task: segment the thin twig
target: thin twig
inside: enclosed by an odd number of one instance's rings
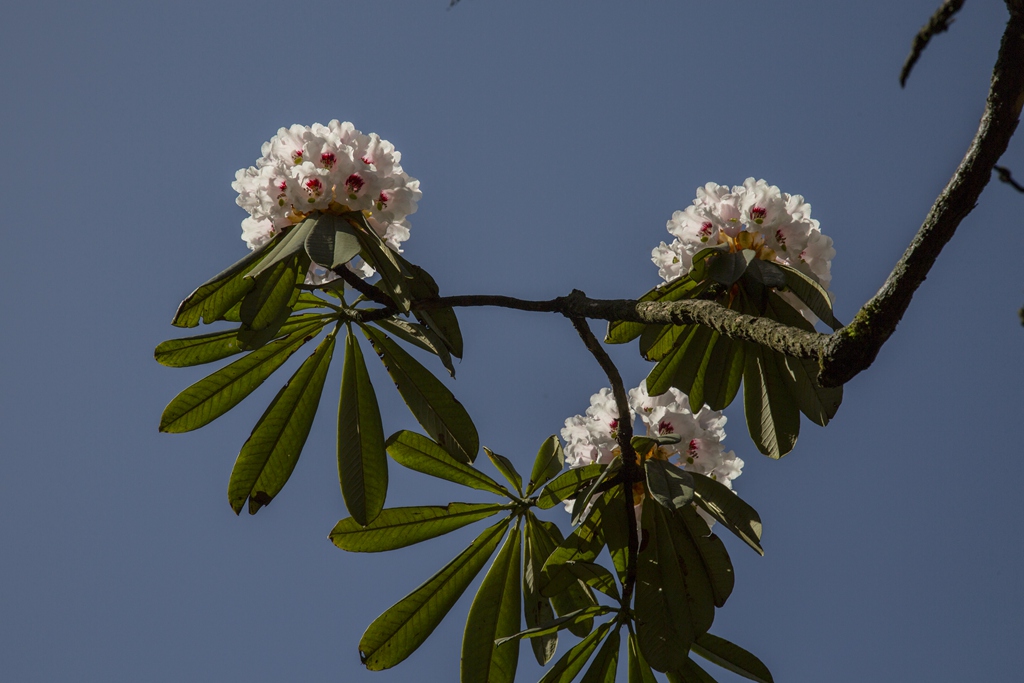
[[[1003,182],[1008,184],[1019,192],[1024,193],[1024,186],[1020,185],[1012,176],[1011,172],[1008,168],[1000,166],[995,166],[993,170],[998,174],[998,179]]]
[[[633,482],[639,480],[639,467],[636,454],[631,445],[632,429],[628,399],[620,373],[609,356],[591,330],[586,318],[574,316],[570,320],[587,348],[594,356],[606,374],[610,382],[618,413],[618,419],[616,439],[619,445],[622,461],[623,492],[628,529],[628,552],[626,580],[623,586],[622,605],[628,609],[636,579],[639,541],[632,487]],[[584,297],[583,293],[575,289],[571,296]]]
[[[903,88],[911,71],[933,36],[948,30],[955,14],[962,8],[965,0],[945,0],[913,39],[911,50],[902,68],[900,76],[900,84]]]

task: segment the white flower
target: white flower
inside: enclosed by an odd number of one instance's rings
[[[647,436],[678,435],[679,443],[662,445],[651,455],[689,471],[709,476],[731,489],[733,480],[741,474],[743,461],[731,451],[725,451],[721,443],[725,437],[724,426],[727,420],[720,411],[713,411],[705,405],[696,415],[691,411],[686,395],[674,388],[659,396],[650,396],[643,381],[640,386],[629,391],[628,398],[632,422],[638,414]],[[566,461],[571,469],[595,463],[607,464],[620,454],[616,440],[620,423],[617,409],[611,389],[605,388],[592,396],[585,415],[576,415],[566,420],[560,435],[565,442]],[[702,514],[710,526],[714,520]],[[567,501],[566,508],[571,511],[572,501]]]
[[[393,250],[401,252],[401,243],[408,239],[410,226],[407,217],[416,211],[420,196],[419,181],[405,173],[400,164],[401,155],[391,143],[374,133],[364,135],[350,123],[333,120],[329,124],[297,125],[279,129],[276,135],[262,145],[262,155],[253,166],[237,172],[232,186],[239,194],[237,203],[250,214],[242,223],[242,238],[252,250],[260,247],[280,231],[318,211],[363,211],[373,229]],[[368,278],[374,271],[360,261],[349,269]],[[310,271],[310,282],[323,282],[327,274]]]
[[[747,178],[742,185],[731,187],[709,183],[698,189],[692,205],[674,213],[666,225],[668,232],[677,239],[669,246],[663,242],[652,251],[652,260],[659,268],[659,275],[668,282],[678,278],[690,269],[693,255],[705,248],[727,244],[732,251],[744,248],[754,249],[760,258],[793,267],[814,278],[827,290],[831,280],[830,266],[835,254],[831,239],[821,234],[819,222],[810,218],[811,208],[801,195],[789,195],[761,180]],[[752,233],[744,238],[743,232]]]

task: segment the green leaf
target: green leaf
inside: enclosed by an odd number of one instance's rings
[[[654,500],[667,509],[674,510],[689,506],[694,497],[693,480],[691,474],[681,468],[662,460],[654,459],[649,459],[644,462],[648,488]]]
[[[180,303],[171,324],[180,327],[195,327],[201,321],[208,323],[218,320],[241,299],[253,286],[252,281],[244,276],[253,268],[256,267],[279,242],[281,236],[277,236],[261,248],[254,251],[198,287]]]
[[[596,463],[579,468],[571,469],[549,482],[544,488],[538,498],[537,506],[541,509],[548,509],[568,498],[573,497],[584,483],[601,475],[606,466]]]
[[[383,509],[388,485],[387,457],[382,423],[376,396],[356,337],[349,328],[346,340],[346,350],[338,413],[338,443],[337,452],[340,487],[348,510],[355,521],[364,526],[372,522]]]
[[[400,465],[419,472],[467,486],[478,490],[482,490],[513,499],[513,495],[504,487],[485,474],[456,460],[437,444],[426,437],[411,431],[404,430],[394,433],[386,442],[387,453]]]
[[[667,550],[670,543],[675,553],[678,564],[682,572],[683,582],[682,587],[692,621],[694,633],[698,635],[709,630],[715,617],[715,595],[711,580],[698,548],[700,537],[695,537],[690,530],[691,525],[684,523],[683,519],[687,517],[697,517],[697,512],[691,508],[679,509],[673,513],[663,509],[654,511],[663,524],[663,529],[668,531],[668,542],[662,547]]]
[[[249,329],[260,330],[271,326],[276,323],[280,324],[287,318],[290,309],[289,305],[296,293],[295,286],[300,277],[305,278],[305,269],[297,257],[280,262],[256,278],[254,288],[241,300],[240,319]]]
[[[228,488],[228,498],[232,508],[238,515],[248,498],[250,514],[254,514],[263,506],[268,505],[281,490],[291,475],[303,448],[317,410],[333,352],[336,336],[332,333],[327,336],[278,393],[263,414],[239,453],[232,471]]]
[[[426,326],[409,323],[397,318],[390,318],[372,321],[372,324],[379,326],[382,330],[408,342],[435,355],[439,358],[451,377],[455,377],[455,371],[448,348],[438,336]]]
[[[709,278],[729,288],[738,281],[746,271],[749,263],[756,258],[756,254],[750,250],[743,250],[739,252],[722,253],[709,260],[707,273]]]
[[[341,217],[356,228],[355,232],[361,246],[361,254],[365,261],[381,276],[380,284],[402,314],[410,311],[409,283],[396,254],[376,233],[369,225],[361,212],[348,212]]]
[[[538,683],[570,683],[583,668],[598,645],[611,628],[614,622],[609,621],[601,625],[560,658],[542,678]]]
[[[453,308],[449,307],[414,311],[415,316],[437,334],[446,345],[453,356],[461,358],[463,354],[463,340],[458,321]],[[409,262],[397,253],[396,258],[410,277],[408,284],[411,298],[415,301],[437,298],[439,294],[439,289],[434,279],[425,269]]]
[[[711,353],[707,353],[694,381],[690,396],[690,405],[697,411],[703,402],[714,410],[722,410],[732,402],[738,392],[743,375],[745,364],[745,347],[742,341],[734,340],[714,332],[709,347]]]
[[[540,589],[543,595],[553,597],[578,581],[577,576],[566,567],[566,563],[578,561],[594,562],[604,545],[601,521],[605,506],[605,501],[603,497],[596,501],[587,519],[559,544],[548,556],[541,571]]]
[[[662,301],[668,302],[694,298],[706,289],[708,283],[701,283],[686,274],[669,283],[663,284],[651,290],[638,299],[638,302]],[[609,323],[604,343],[615,344],[626,343],[641,335],[647,326],[647,324],[621,321],[614,321]],[[696,264],[700,253],[693,258]]]
[[[323,214],[315,214],[291,228],[287,228],[285,232],[258,267],[251,270],[244,276],[249,279],[257,279],[267,271],[277,266],[281,263],[292,260],[297,256],[306,254],[304,247],[306,238]]]
[[[695,634],[694,623],[685,594],[683,574],[676,557],[675,550],[661,514],[662,507],[655,505],[643,505],[642,510],[642,527],[647,539],[646,546],[639,552],[637,562],[637,578],[634,610],[640,647],[646,659],[654,669],[661,671],[675,670],[681,667]]]
[[[535,459],[529,482],[525,491],[525,495],[530,496],[541,486],[545,484],[558,474],[564,468],[564,452],[557,436],[553,435],[544,441],[539,450]]]
[[[761,683],[773,683],[772,675],[766,666],[754,655],[742,648],[724,639],[706,632],[696,640],[692,647],[693,652],[719,666],[748,679]]]
[[[615,491],[610,491],[605,495],[606,501],[606,512],[602,518],[602,530],[604,534],[607,547],[615,569],[618,575],[620,584],[625,584],[627,578],[628,548],[629,531],[628,527],[629,521],[626,516],[625,505],[622,495]],[[629,514],[634,514],[631,505]],[[620,508],[618,512],[614,509],[616,505]],[[612,501],[616,501],[613,506]]]
[[[349,552],[382,552],[408,546],[443,535],[507,509],[509,505],[453,502],[445,506],[426,506],[386,508],[368,525],[363,526],[350,517],[339,521],[330,534],[330,539],[338,547]]]
[[[562,566],[567,572],[587,585],[619,601],[619,591],[614,577],[606,568],[593,562],[578,560],[565,562]]]
[[[679,338],[677,346],[661,360],[657,364],[651,371],[646,379],[646,383],[649,395],[654,396],[663,394],[672,386],[680,366],[686,358],[687,350],[690,346],[692,339],[699,333],[702,327],[698,325],[691,325],[688,330],[686,335]]]
[[[484,450],[490,460],[495,467],[514,488],[519,495],[523,496],[522,485],[522,477],[519,475],[511,461],[507,458],[496,453],[485,447]]]
[[[439,380],[411,356],[381,332],[368,327],[361,327],[364,333],[377,351],[403,399],[419,423],[436,442],[456,459],[466,463],[473,462],[480,446],[477,431],[465,408]]]
[[[581,680],[581,683],[614,683],[620,646],[620,636],[618,630],[614,630],[606,640]]]
[[[781,288],[786,286],[786,277],[781,267],[776,263],[755,258],[749,262],[745,274],[746,277],[752,279],[756,282],[765,287],[776,288]]]
[[[527,630],[536,629],[553,621],[555,617],[553,608],[549,599],[541,595],[538,584],[541,570],[550,550],[543,551],[539,549],[536,537],[537,532],[533,527],[539,523],[533,513],[528,511],[526,515],[526,524],[524,536],[523,586],[524,613]],[[556,632],[544,635],[530,636],[532,649],[539,665],[544,666],[550,661],[556,651],[558,638]]]
[[[159,429],[163,432],[178,433],[194,430],[207,424],[234,407],[276,370],[301,346],[315,337],[326,323],[320,321],[301,327],[286,337],[265,346],[222,368],[184,390],[168,404],[162,415]]]
[[[693,257],[690,271],[688,275],[693,281],[700,283],[706,279],[709,260],[713,256],[724,253],[728,253],[729,247],[725,244],[720,244],[711,247],[707,247],[697,252]]]
[[[613,608],[606,605],[597,605],[572,612],[560,617],[551,619],[546,622],[503,638],[496,642],[499,646],[507,642],[525,639],[535,640],[556,634],[560,631],[611,612]]]
[[[786,285],[798,298],[806,304],[811,311],[827,325],[835,331],[843,326],[835,317],[832,310],[831,300],[825,289],[815,280],[811,277],[790,266],[779,265],[778,267],[784,272]]]
[[[331,214],[320,214],[315,220],[311,229],[305,237],[304,244],[305,251],[314,263],[331,270],[338,270],[360,253],[361,246],[355,230],[346,220]]]
[[[777,460],[792,450],[799,434],[800,421],[799,410],[774,357],[775,353],[752,343],[746,343],[746,364],[744,376],[744,411],[749,433],[755,444],[762,453]]]
[[[376,619],[365,631],[359,643],[361,661],[369,670],[381,670],[392,667],[404,660],[422,644],[447,614],[493,553],[504,536],[508,525],[505,519],[483,531],[471,545],[423,584]]]
[[[519,650],[518,640],[499,648],[496,642],[518,632],[521,628],[520,613],[520,529],[517,521],[494,562],[484,578],[471,606],[465,628],[462,646],[460,683],[513,683],[518,662]]]
[[[169,367],[189,367],[213,362],[264,345],[252,346],[241,339],[239,329],[234,329],[190,337],[168,340],[157,346],[154,355],[158,363]],[[326,325],[334,314],[305,314],[293,316],[278,330],[277,338],[282,337],[311,322],[321,321]]]
[[[628,683],[657,683],[657,680],[650,666],[644,658],[641,652],[635,635],[630,634],[628,638]]]
[[[618,473],[621,468],[621,459],[617,455],[604,469],[599,477],[591,483],[586,485],[583,491],[577,495],[572,507],[571,524],[575,526],[581,522],[590,513],[588,509],[594,496],[602,493],[601,489],[603,484]]]
[[[639,343],[639,350],[641,355],[645,360],[654,361],[661,361],[679,344],[681,339],[685,339],[696,325],[649,325],[641,336]]]
[[[711,532],[703,518],[691,506],[678,512],[677,515],[687,529],[692,540],[700,555],[700,559],[711,586],[715,607],[723,607],[734,587],[735,580],[733,567],[727,551],[721,539]]]
[[[597,605],[592,592],[589,588],[577,580],[570,583],[567,588],[551,597],[552,605],[559,616],[564,616],[582,609]],[[538,520],[532,516],[526,532],[530,535],[536,552],[535,557],[544,563],[564,540],[558,527],[552,523]],[[578,637],[584,637],[592,630],[593,619],[586,619],[569,625],[569,630]],[[543,586],[542,567],[535,572],[538,588]]]
[[[812,422],[824,427],[837,412],[842,400],[843,387],[821,387],[817,380],[818,364],[814,359],[799,359],[779,354],[775,358],[780,375],[784,378],[791,393],[796,400],[799,408]],[[813,332],[814,328],[803,316],[778,295],[772,294],[768,300],[767,316],[788,325]]]
[[[691,659],[687,658],[686,660],[678,670],[673,672],[668,672],[667,676],[669,683],[717,683],[715,679],[712,677]]]
[[[731,490],[720,483],[704,475],[693,473],[695,500],[700,507],[763,556],[764,552],[760,544],[762,529],[762,523],[756,511]]]

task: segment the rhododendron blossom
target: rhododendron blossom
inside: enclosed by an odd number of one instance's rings
[[[373,229],[393,250],[401,252],[400,246],[409,236],[408,215],[415,213],[421,194],[418,181],[404,172],[400,164],[401,155],[392,144],[373,133],[365,134],[355,129],[352,123],[333,120],[329,124],[297,125],[282,129],[261,147],[262,154],[254,166],[238,171],[232,186],[239,194],[236,202],[251,215],[242,221],[242,238],[251,249],[257,249],[286,228],[301,221],[314,212],[333,212],[362,211]],[[373,273],[362,265],[354,265],[353,270],[364,275]]]
[[[775,186],[770,186],[763,180],[747,178],[741,186],[730,187],[711,183],[697,189],[697,195],[692,205],[673,214],[666,227],[675,239],[669,244],[663,242],[652,251],[652,260],[659,268],[659,275],[668,282],[690,271],[694,255],[705,248],[723,246],[732,251],[751,249],[762,259],[790,266],[814,278],[827,290],[831,281],[830,266],[835,254],[831,239],[821,233],[818,221],[810,218],[811,207],[802,196],[783,193]]]
[[[730,488],[733,480],[741,474],[743,461],[731,451],[725,451],[721,443],[725,437],[724,426],[728,418],[704,405],[696,414],[691,411],[686,395],[674,388],[659,396],[648,396],[645,381],[638,387],[629,391],[630,423],[638,416],[646,430],[637,434],[653,437],[672,435],[680,437],[679,443],[661,445],[645,457],[662,459],[683,469],[710,477]],[[620,419],[612,391],[605,387],[590,398],[590,406],[583,415],[577,415],[567,419],[560,435],[566,444],[564,450],[568,467],[576,468],[595,463],[606,464],[612,462],[620,453],[617,441]],[[636,503],[642,502],[642,488],[634,492]],[[714,520],[702,514],[710,525]],[[567,501],[566,508],[571,509],[572,501]]]

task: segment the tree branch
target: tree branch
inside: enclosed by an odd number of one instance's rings
[[[880,348],[895,330],[917,289],[924,280],[945,244],[951,239],[961,221],[973,208],[992,175],[992,170],[1006,149],[1018,124],[1024,95],[1024,0],[1007,0],[1010,15],[1001,43],[984,112],[977,132],[966,154],[947,185],[937,198],[924,222],[879,292],[863,306],[850,324],[832,335],[820,360],[821,370],[819,380],[824,387],[841,385],[871,365]]]
[[[911,50],[901,70],[900,79],[900,86],[904,87],[909,74],[933,36],[948,30],[955,14],[962,8],[965,0],[945,0],[913,39]]]
[[[633,434],[628,399],[621,376],[614,363],[593,333],[586,318],[572,315],[570,320],[587,348],[597,360],[610,381],[619,417],[616,436],[622,460],[623,497],[625,502],[625,512],[627,516],[628,540],[628,554],[626,580],[623,586],[622,604],[628,608],[636,579],[638,550],[639,546],[637,524],[632,488],[635,481],[639,481],[639,465],[636,454],[631,444]],[[575,290],[568,298],[585,298],[581,291]]]
[[[412,302],[412,311],[451,307],[493,306],[525,311],[559,313],[571,319],[595,319],[651,324],[703,324],[730,338],[752,342],[789,356],[818,360],[820,367],[819,382],[824,386],[840,386],[870,366],[884,343],[893,334],[916,291],[965,216],[973,209],[1016,129],[1024,99],[1024,0],[1005,0],[1010,13],[994,69],[988,99],[976,135],[953,176],[934,203],[919,230],[877,294],[861,308],[849,325],[830,335],[804,331],[768,319],[744,315],[707,300],[664,302],[589,299],[580,291],[555,299],[536,301],[504,296],[478,295],[450,296]],[[397,312],[393,306],[352,312],[353,318],[363,322],[389,317]]]
[[[998,175],[1000,181],[1008,184],[1019,192],[1024,193],[1024,186],[1016,182],[1008,168],[996,165],[998,166],[994,166],[994,170]]]

